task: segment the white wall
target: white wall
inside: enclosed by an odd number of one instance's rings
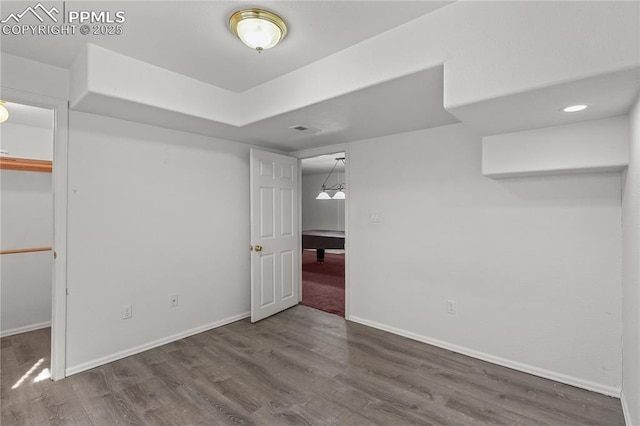
[[[345,200],[317,200],[316,198],[328,173],[320,174],[302,175],[302,230],[318,229],[329,230],[339,230],[344,231],[345,227]],[[338,182],[344,182],[344,173],[338,172],[334,172],[326,186],[330,186]]]
[[[221,323],[242,317],[249,312],[250,273],[249,254],[249,146],[83,113],[71,112],[69,144],[68,305],[67,373],[73,373]],[[128,303],[133,306],[133,319],[121,320],[121,308]],[[169,309],[169,296],[179,293],[179,307]]]
[[[48,173],[0,170],[1,201],[0,205],[1,229],[0,247],[5,250],[39,247],[48,247],[52,246],[53,224],[52,174]],[[0,308],[0,336],[9,335],[47,325],[51,320],[52,274],[52,253],[48,252],[8,254],[0,256],[1,281]]]
[[[630,145],[629,166],[625,176],[624,183],[622,217],[623,229],[622,237],[623,251],[623,353],[623,393],[622,398],[628,425],[640,425],[640,97],[636,102],[635,106],[630,115]]]
[[[350,296],[350,318],[541,375],[618,396],[621,385],[621,238],[620,173],[610,173],[494,180],[481,176],[481,139],[461,124],[351,143],[348,147],[349,166]],[[447,314],[447,300],[456,300],[457,315]],[[380,212],[380,223],[369,222],[370,211]],[[397,161],[389,163],[388,153],[391,148]]]
[[[14,123],[8,121],[3,123],[0,129],[0,148],[8,152],[7,156],[13,157],[52,161],[53,157],[53,126],[46,128]]]
[[[0,260],[0,280],[2,280],[0,299],[0,336],[3,337],[49,326],[51,322],[52,292],[52,256],[51,251],[39,252],[3,255]]]

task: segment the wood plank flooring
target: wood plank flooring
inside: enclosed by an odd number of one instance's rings
[[[508,369],[347,321],[342,318],[303,306],[298,306],[253,325],[245,320],[194,336],[55,382],[47,380],[33,381],[49,363],[50,335],[47,329],[1,339],[0,401],[2,425],[228,425],[371,425],[465,425],[480,424],[503,425],[625,425],[619,400]]]

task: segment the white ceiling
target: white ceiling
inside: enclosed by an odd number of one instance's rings
[[[198,134],[209,135],[228,140],[253,144],[290,152],[381,136],[457,123],[457,119],[443,108],[443,66],[432,68],[340,96],[242,127],[238,127],[183,115],[176,119],[177,112],[164,110],[143,105],[124,102],[114,98],[92,95],[84,99],[81,110],[113,117],[161,126],[171,123],[172,128]],[[294,124],[319,129],[320,133],[306,134],[290,129]]]
[[[640,69],[627,69],[603,76],[597,76],[538,89],[534,92],[507,96],[466,106],[450,108],[449,111],[465,123],[485,135],[491,135],[535,128],[562,125],[574,122],[593,120],[627,114],[637,96],[640,85]],[[568,113],[563,111],[563,108],[577,104],[587,104],[589,108],[580,112]]]
[[[345,157],[345,152],[337,152],[339,153],[323,155],[307,158],[301,160],[301,167],[303,175],[306,175],[322,173],[329,173],[334,166],[336,166],[335,172],[344,172],[345,168],[345,164],[341,161],[336,165],[336,159]]]
[[[130,73],[121,87],[107,78],[108,91],[86,92],[74,109],[287,151],[295,151],[462,122],[487,135],[607,117],[626,113],[640,85],[640,74],[637,66],[616,73],[608,72],[578,81],[548,79],[544,85],[534,87],[529,82],[511,94],[492,98],[462,98],[468,102],[450,102],[444,109],[444,62],[448,72],[448,93],[453,92],[456,82],[473,82],[479,88],[496,73],[478,72],[478,62],[499,66],[501,58],[486,53],[508,52],[512,38],[490,32],[481,44],[475,41],[485,31],[462,31],[461,17],[484,15],[493,18],[504,11],[492,2],[484,3],[469,16],[469,3],[460,2],[427,16],[431,12],[452,2],[412,1],[299,1],[218,1],[114,2],[108,1],[66,2],[67,9],[108,10],[125,9],[127,18],[122,36],[2,36],[2,51],[67,68],[88,41],[121,54],[242,94],[223,93],[237,98],[242,97],[269,105],[275,98],[277,106],[263,120],[239,127],[198,110],[168,109],[165,104],[140,102],[134,97],[108,95],[145,77],[145,72]],[[275,11],[287,20],[290,30],[288,37],[276,48],[259,54],[246,47],[229,32],[226,21],[234,10],[257,5]],[[572,103],[588,103],[592,108],[580,114],[564,114],[558,109]],[[30,2],[3,2],[0,16],[22,11]],[[294,124],[320,129],[318,134],[305,134],[290,129]],[[494,52],[495,39],[506,45]],[[577,56],[586,56],[588,51],[581,52],[577,44]],[[455,62],[468,57],[474,60],[468,63]],[[172,87],[180,92],[184,87],[175,83]],[[516,35],[521,29],[513,19]],[[509,2],[508,12],[518,9]],[[63,2],[45,2],[60,7]],[[528,56],[515,63],[527,63]],[[179,83],[192,80],[180,77]]]
[[[126,12],[126,21],[123,25],[123,34],[116,36],[81,35],[67,36],[2,36],[2,51],[68,69],[85,44],[89,42],[160,67],[236,92],[241,92],[351,46],[446,5],[452,2],[428,1],[261,1],[257,2],[233,1],[66,1],[66,10],[122,10]],[[228,29],[227,19],[236,10],[257,5],[280,14],[287,22],[289,34],[278,47],[259,54],[243,45]],[[3,1],[1,13],[3,18],[12,12],[20,12],[33,2]],[[62,2],[42,2],[48,7],[55,6],[62,10]]]
[[[457,123],[459,121],[443,108],[443,67],[439,66],[344,95],[246,126],[240,130],[243,142],[262,145],[276,141],[275,146],[288,151],[294,151],[376,137]],[[289,128],[299,124],[321,130],[315,134],[304,134]]]

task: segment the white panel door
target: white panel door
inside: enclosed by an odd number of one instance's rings
[[[295,158],[253,149],[250,154],[251,224],[252,253],[251,266],[251,322],[258,321],[297,304],[299,300],[298,266],[301,249],[298,233],[298,160]]]

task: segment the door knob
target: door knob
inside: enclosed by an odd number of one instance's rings
[[[261,252],[263,249],[263,247],[259,245],[256,245],[254,248],[255,251],[257,252]]]

